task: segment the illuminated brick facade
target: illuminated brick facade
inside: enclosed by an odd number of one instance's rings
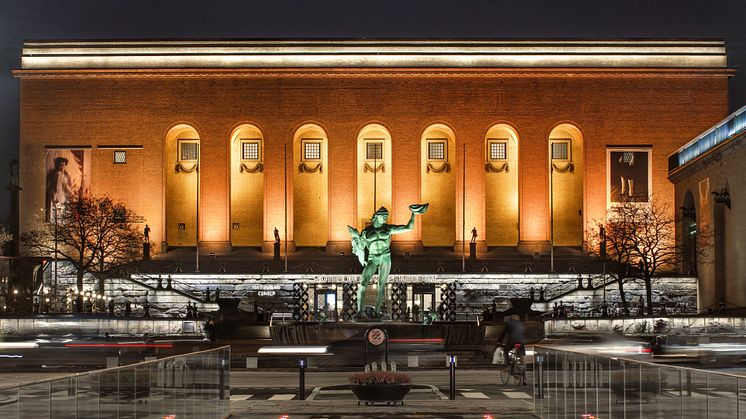
[[[271,246],[275,226],[284,236],[286,189],[288,241],[299,246],[327,246],[328,251],[349,250],[347,225],[360,226],[373,210],[370,185],[376,182],[376,205],[390,205],[391,222],[405,222],[409,204],[429,199],[432,211],[421,218],[415,231],[395,238],[398,250],[417,250],[424,246],[459,246],[464,226],[468,240],[473,226],[479,231],[479,246],[513,245],[529,250],[545,249],[551,238],[557,245],[580,245],[587,225],[603,216],[607,203],[607,148],[637,148],[650,151],[652,195],[672,203],[675,191],[667,179],[667,156],[684,142],[727,114],[727,70],[723,42],[680,41],[427,43],[383,43],[347,42],[265,43],[238,42],[26,43],[22,67],[14,73],[21,82],[21,231],[43,221],[45,202],[45,153],[51,149],[90,149],[90,192],[120,199],[145,218],[153,242],[170,246],[195,245],[197,173],[178,150],[180,140],[199,140],[199,241],[203,245]],[[550,180],[549,139],[571,141],[568,162],[558,160]],[[383,142],[383,161],[366,159],[361,141]],[[487,147],[492,140],[506,141],[507,159],[490,161]],[[446,159],[429,159],[427,142],[435,140],[446,142]],[[320,159],[304,159],[304,141],[320,142]],[[256,141],[259,154],[242,156],[242,141]],[[126,164],[114,164],[114,151],[126,151]],[[462,225],[462,196],[466,196],[466,220]],[[554,236],[550,235],[550,205],[554,213]],[[550,182],[554,185],[554,199],[550,201]]]

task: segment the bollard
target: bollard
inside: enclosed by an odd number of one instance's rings
[[[544,399],[544,388],[543,365],[543,356],[539,355],[536,355],[537,375],[538,375],[537,379],[538,385],[538,392],[537,399]]]
[[[219,400],[226,400],[226,392],[227,388],[225,380],[225,375],[226,377],[225,370],[226,363],[225,359],[220,359],[219,362],[219,378],[218,376],[219,381],[218,385],[219,389]]]
[[[305,376],[306,358],[300,358],[299,361],[299,400],[305,400]]]
[[[455,386],[455,377],[456,359],[456,355],[451,355],[449,358],[450,380],[449,378],[450,385],[450,389],[449,400],[455,400],[456,387]]]

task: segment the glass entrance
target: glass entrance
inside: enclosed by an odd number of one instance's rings
[[[411,315],[412,321],[421,321],[425,312],[435,310],[435,286],[432,284],[416,284],[412,286]]]
[[[337,294],[335,289],[316,289],[315,294],[315,301],[314,299],[315,307],[316,319],[320,319],[324,317],[328,320],[336,320],[337,306]]]

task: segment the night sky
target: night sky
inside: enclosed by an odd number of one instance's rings
[[[20,67],[20,55],[23,41],[37,39],[202,38],[295,39],[394,39],[409,38],[432,39],[535,39],[713,38],[726,40],[729,67],[737,70],[746,65],[746,0],[553,0],[494,1],[396,0],[358,1],[352,0],[232,0],[180,0],[0,0],[0,187],[8,184],[7,162],[18,155],[19,117],[19,81],[11,76],[11,70]],[[746,104],[746,74],[737,73],[730,81],[730,109],[734,111]],[[8,194],[3,192],[0,199],[0,219],[5,220],[8,212]]]

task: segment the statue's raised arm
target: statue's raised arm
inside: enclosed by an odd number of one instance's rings
[[[412,231],[414,226],[415,215],[424,214],[427,210],[429,206],[429,202],[424,204],[413,204],[409,206],[411,213],[410,219],[406,225],[391,225],[391,234],[395,234],[407,232]]]

